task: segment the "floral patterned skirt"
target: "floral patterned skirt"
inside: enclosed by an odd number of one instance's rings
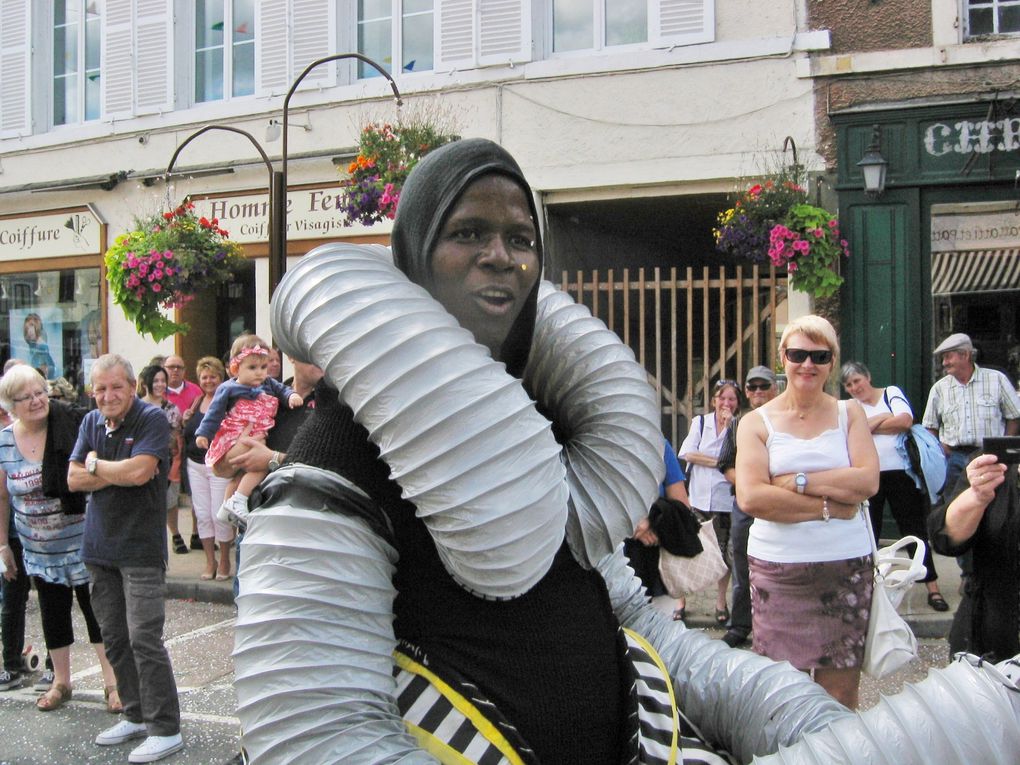
[[[775,660],[786,660],[799,670],[822,668],[859,668],[863,662],[874,580],[871,555],[837,561],[802,563],[777,563],[748,556],[752,602],[753,651]]]

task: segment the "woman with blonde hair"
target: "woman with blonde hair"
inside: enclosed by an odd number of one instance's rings
[[[780,354],[788,380],[787,389],[774,400],[744,416],[739,426],[736,471],[736,499],[741,508],[756,519],[749,532],[748,555],[752,593],[753,650],[770,658],[787,661],[808,673],[839,702],[856,709],[873,585],[871,543],[861,503],[876,493],[879,483],[878,457],[864,412],[856,401],[839,401],[824,390],[837,362],[839,347],[835,331],[826,319],[809,314],[790,323],[781,337]]]

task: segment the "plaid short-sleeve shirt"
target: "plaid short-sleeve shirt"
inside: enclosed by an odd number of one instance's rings
[[[922,423],[924,427],[937,431],[942,442],[950,446],[979,446],[985,437],[1001,436],[1005,433],[1005,421],[1020,418],[1020,397],[1004,375],[1000,372],[975,366],[974,373],[966,383],[961,383],[948,374],[934,384],[930,392]]]

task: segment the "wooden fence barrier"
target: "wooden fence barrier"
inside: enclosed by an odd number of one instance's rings
[[[633,349],[638,361],[644,366],[660,398],[664,432],[678,448],[692,416],[709,409],[714,379],[742,379],[747,370],[758,364],[773,366],[776,358],[776,308],[786,298],[787,278],[766,267],[729,267],[646,268],[585,272],[563,272],[560,287],[586,306]]]

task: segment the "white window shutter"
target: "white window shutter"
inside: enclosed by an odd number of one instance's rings
[[[292,0],[292,24],[293,34],[291,60],[290,83],[294,80],[310,63],[331,54],[331,33],[335,26],[331,17],[332,3],[327,0]],[[303,81],[301,88],[318,87],[328,87],[336,83],[336,62],[317,67],[310,72]]]
[[[649,41],[654,45],[661,46],[694,44],[714,41],[714,0],[652,0],[650,19]]]
[[[103,27],[101,58],[102,117],[106,120],[129,118],[133,116],[134,69],[133,56],[133,12],[131,0],[106,0]]]
[[[169,0],[137,0],[137,11],[135,27],[135,43],[136,59],[135,72],[136,114],[142,114],[173,110],[173,91],[171,74],[174,70],[173,55],[172,9]]]
[[[286,93],[291,81],[288,66],[288,3],[283,0],[260,0],[256,5],[256,93],[261,96]]]
[[[437,22],[435,28],[435,50],[434,69],[438,72],[472,68],[475,64],[475,0],[436,0]]]
[[[478,57],[479,66],[492,65],[505,65],[509,63],[521,63],[532,60],[530,3],[523,0],[479,0]]]
[[[0,136],[7,137],[26,135],[31,132],[30,103],[30,0],[0,0],[0,17],[4,21],[0,27]]]

